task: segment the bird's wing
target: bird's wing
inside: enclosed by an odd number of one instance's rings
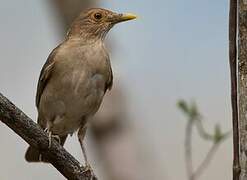
[[[51,77],[55,62],[54,63],[54,58],[56,54],[59,47],[59,46],[57,47],[52,51],[43,67],[40,74],[37,88],[36,99],[36,105],[38,109],[39,105],[39,104],[41,96],[48,82]]]
[[[106,93],[107,90],[111,90],[113,83],[113,74],[112,69],[110,64],[109,66],[109,71],[110,75],[108,81],[106,82],[105,91]],[[107,59],[108,57],[107,61],[110,63],[110,60],[108,56]]]

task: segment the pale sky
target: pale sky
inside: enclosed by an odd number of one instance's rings
[[[205,126],[212,131],[214,123],[220,123],[223,129],[227,130],[231,129],[230,114],[229,79],[227,38],[228,18],[228,1],[217,1],[175,0],[171,1],[161,0],[154,1],[140,0],[133,1],[129,0],[122,1],[118,0],[113,1],[107,0],[101,2],[101,7],[108,8],[118,12],[130,12],[135,13],[140,17],[135,21],[118,25],[109,33],[108,39],[115,41],[111,56],[114,68],[114,74],[125,87],[124,91],[128,98],[130,115],[135,126],[141,144],[146,144],[149,154],[154,160],[160,178],[170,180],[185,179],[185,171],[183,145],[185,122],[183,115],[179,112],[176,106],[176,101],[181,98],[196,100],[205,119]],[[11,100],[27,114],[34,119],[36,118],[36,110],[34,104],[34,99],[36,91],[36,85],[40,70],[50,52],[61,40],[57,34],[54,20],[46,1],[5,1],[1,0],[0,12],[1,31],[0,36],[0,91]],[[27,144],[18,137],[4,125],[0,123],[0,135],[1,149],[0,160],[0,180],[21,179],[32,180],[34,176],[36,180],[44,179],[44,175],[49,179],[58,179],[62,178],[54,169],[48,166],[34,165],[27,164],[23,158]],[[229,138],[220,148],[206,173],[202,176],[201,180],[216,179],[231,179],[231,142]],[[201,160],[208,145],[196,138],[194,146],[196,163]],[[78,144],[72,140],[74,155],[81,153]]]

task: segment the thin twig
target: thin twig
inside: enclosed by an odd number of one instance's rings
[[[238,114],[237,93],[237,71],[236,73],[237,67],[236,59],[237,53],[236,37],[237,35],[237,0],[230,0],[229,22],[229,62],[230,66],[231,82],[231,94],[232,114],[233,135],[233,180],[238,180],[239,178],[240,173],[239,156],[239,141],[238,120]]]
[[[189,120],[186,127],[185,136],[185,159],[187,175],[189,180],[194,180],[193,177],[193,168],[192,151],[192,147],[191,143],[192,135],[192,127],[193,123],[190,119],[190,122]]]
[[[0,92],[0,120],[13,130],[17,134],[23,138],[28,144],[40,150],[45,159],[46,159],[62,174],[69,180],[91,180],[92,178],[90,171],[83,171],[83,167],[81,167],[80,163],[61,146],[60,146],[56,140],[52,141],[51,147],[48,148],[49,140],[47,134],[35,123],[26,115],[6,98]],[[96,180],[96,176],[92,179]]]
[[[217,150],[218,146],[219,148],[219,143],[216,143],[215,145],[214,143],[208,152],[206,156],[202,162],[194,172],[193,174],[193,178],[196,179],[199,177],[209,164],[212,159],[214,155]]]
[[[203,125],[201,119],[198,119],[196,122],[197,127],[196,125],[199,134],[201,137],[202,138],[206,140],[210,140],[210,141],[214,140],[214,137],[210,134],[205,131],[207,130],[205,130]]]

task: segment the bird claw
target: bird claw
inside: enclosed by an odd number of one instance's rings
[[[83,173],[89,171],[93,171],[90,165],[86,163],[86,165],[84,167],[81,163],[80,166],[83,170]]]
[[[81,172],[86,173],[90,176],[90,180],[94,180],[96,177],[94,174],[93,170],[90,165],[91,164],[86,163],[86,165],[85,166],[81,165],[79,166],[84,170]]]
[[[48,148],[51,148],[52,138],[52,134],[50,130],[48,136],[49,137],[49,141]]]
[[[48,134],[49,139],[48,148],[51,148],[52,138],[52,137],[56,139],[60,145],[61,142],[60,137],[57,135],[52,135],[52,132],[47,128],[43,131]]]
[[[53,135],[51,136],[57,140],[60,145],[61,143],[61,141],[59,135]]]

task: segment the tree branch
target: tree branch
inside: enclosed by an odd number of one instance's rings
[[[53,140],[50,148],[48,148],[48,144],[49,140],[47,135],[41,128],[19,109],[5,97],[0,93],[0,120],[4,123],[10,128],[17,134],[23,138],[29,145],[34,147],[40,150],[41,154],[65,177],[70,180],[86,180],[97,179],[96,177],[92,176],[90,171],[83,171],[83,167],[81,167],[79,162],[61,146],[54,140]]]

